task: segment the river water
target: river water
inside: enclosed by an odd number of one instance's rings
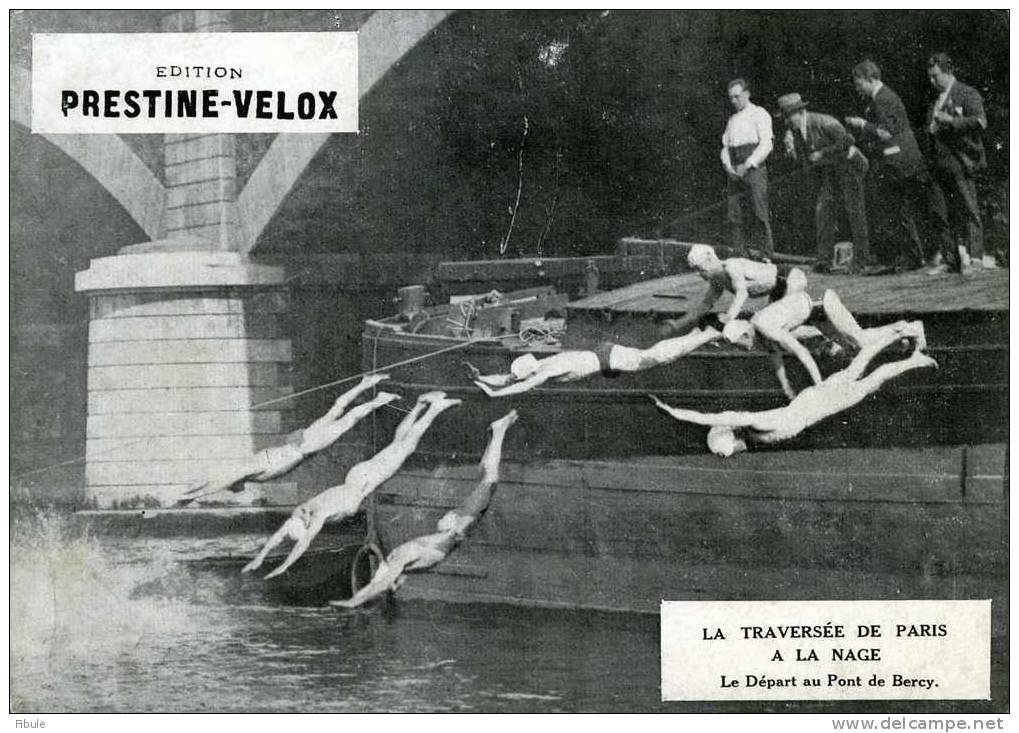
[[[659,706],[657,618],[434,603],[411,603],[352,612],[329,608],[300,608],[237,597],[226,578],[186,571],[183,560],[232,552],[255,552],[262,535],[231,535],[213,539],[92,535],[64,516],[21,519],[11,529],[11,691],[14,712],[307,712],[436,711],[514,712],[657,710]]]
[[[189,570],[186,560],[229,554],[251,556],[265,538],[261,533],[210,537],[95,534],[66,515],[33,515],[16,519],[11,525],[11,710],[16,713],[102,712],[477,712],[783,712],[983,712],[986,702],[876,703],[663,704],[660,700],[658,622],[657,617],[542,610],[497,606],[399,602],[360,610],[292,607],[237,593],[236,577]],[[1007,640],[994,652],[995,709],[1007,709]]]

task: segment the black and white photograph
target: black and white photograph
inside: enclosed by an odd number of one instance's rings
[[[838,729],[864,715],[901,729],[945,714],[993,731],[1009,711],[1009,11],[936,9],[718,10],[175,9],[9,10],[9,621],[11,726],[38,727],[58,713],[687,713],[710,726],[733,714],[823,714]]]

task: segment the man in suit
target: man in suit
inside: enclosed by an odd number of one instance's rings
[[[925,162],[910,124],[905,107],[896,93],[882,82],[880,69],[872,60],[865,60],[855,66],[852,71],[854,86],[867,105],[863,117],[847,117],[844,122],[853,129],[872,162],[878,198],[896,218],[907,239],[906,246],[891,249],[888,264],[903,269],[915,269],[925,265],[925,249],[921,239],[918,221],[932,192],[932,185]],[[945,211],[934,206],[933,218],[942,249],[952,244]]]
[[[931,84],[940,93],[928,112],[927,129],[930,135],[933,178],[944,201],[949,220],[956,231],[966,243],[973,268],[993,265],[991,258],[984,259],[983,232],[976,189],[975,175],[987,165],[981,134],[987,125],[982,98],[976,90],[958,81],[955,76],[955,65],[946,53],[936,53],[928,60],[928,74]],[[956,253],[943,251],[944,263],[930,273],[961,269]]]
[[[744,79],[735,79],[728,84],[729,99],[736,111],[729,119],[722,138],[721,162],[729,178],[728,188],[727,221],[730,227],[732,248],[748,256],[748,251],[743,228],[743,201],[748,198],[764,256],[770,256],[774,251],[768,199],[768,180],[765,162],[773,147],[772,119],[766,110],[750,102],[750,87]]]
[[[863,183],[869,167],[868,160],[855,145],[855,140],[833,116],[805,110],[808,105],[797,92],[780,96],[778,101],[781,113],[785,118],[788,129],[786,140],[788,152],[812,173],[817,191],[815,208],[817,241],[818,245],[816,272],[831,271],[834,253],[835,212],[833,208],[836,185],[840,188],[850,225],[854,250],[851,271],[860,274],[877,274],[880,270],[873,265],[870,252]]]

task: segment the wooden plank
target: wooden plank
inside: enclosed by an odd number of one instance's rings
[[[288,386],[272,387],[233,387],[90,390],[88,396],[88,415],[95,415],[121,413],[202,412],[256,410],[258,405],[289,395],[293,390]],[[275,401],[269,409],[280,410],[280,403]]]
[[[262,340],[258,339],[183,339],[177,340],[151,341],[147,340],[93,343],[88,346],[88,366],[143,364],[165,364],[213,362],[290,362],[292,357],[291,343],[289,339]]]
[[[502,486],[564,488],[660,494],[704,494],[761,499],[801,499],[815,501],[899,503],[1005,502],[1001,489],[1004,446],[979,446],[968,454],[981,456],[981,468],[970,458],[970,474],[978,470],[988,482],[998,482],[998,492],[965,495],[962,486],[962,449],[958,447],[875,449],[848,449],[752,452],[721,460],[712,455],[658,456],[643,459],[523,462],[504,460],[500,467]],[[476,465],[440,466],[431,470],[407,467],[382,487],[385,492],[408,497],[441,496],[455,490],[465,494],[478,478]]]
[[[808,291],[814,299],[819,299],[827,289],[835,290],[849,310],[856,314],[945,313],[963,310],[1008,311],[1009,278],[1007,269],[985,271],[972,277],[944,276],[931,277],[920,271],[877,277],[861,277],[808,274]],[[569,306],[574,310],[605,310],[634,313],[653,312],[674,314],[683,313],[700,300],[707,289],[706,283],[695,273],[685,273],[647,281],[575,301]],[[726,292],[715,305],[713,312],[725,312],[733,297]],[[767,303],[767,298],[751,298],[745,310],[756,310]]]
[[[438,265],[437,277],[440,282],[451,282],[525,280],[541,278],[583,277],[591,266],[602,274],[654,272],[658,269],[656,260],[650,256],[634,257],[611,256],[556,258],[532,258],[443,262]]]
[[[435,269],[443,259],[442,255],[381,254],[365,255],[333,254],[309,254],[293,253],[284,258],[261,257],[258,261],[286,267],[286,280],[291,288],[327,286],[354,292],[366,290],[391,289],[410,284],[429,284],[435,282]]]
[[[188,488],[189,483],[141,483],[117,485],[89,485],[87,492],[89,502],[94,509],[168,508],[173,507]],[[219,506],[242,507],[248,506],[275,507],[290,507],[296,503],[297,487],[293,482],[274,482],[262,484],[247,483],[241,492],[222,492],[192,506],[191,511],[195,511],[195,507]]]
[[[101,319],[90,322],[89,341],[93,343],[100,342],[117,342],[147,340],[213,339],[274,339],[282,335],[280,326],[276,317],[268,314],[260,314],[255,317],[238,314],[225,315],[191,315],[124,317],[113,319]]]
[[[273,362],[245,363],[241,362],[224,363],[128,365],[92,367],[88,371],[88,385],[91,390],[109,390],[131,388],[245,386],[277,386],[281,376],[279,365]]]
[[[425,599],[453,602],[490,602],[553,608],[576,608],[658,614],[662,600],[808,600],[819,597],[836,600],[915,598],[943,600],[992,597],[992,629],[994,636],[1007,636],[1008,622],[1007,579],[968,574],[934,575],[918,570],[883,573],[866,571],[687,563],[673,559],[652,563],[642,559],[529,553],[499,550],[485,551],[466,543],[442,565],[461,564],[489,571],[482,579],[475,573],[435,572],[410,573],[398,593],[398,600]]]
[[[167,413],[138,413],[91,415],[87,417],[86,434],[87,438],[169,436],[247,434],[278,436],[283,443],[282,420],[279,410],[242,411]]]
[[[617,241],[617,255],[638,256],[642,255],[656,257],[660,259],[682,262],[683,269],[686,269],[686,258],[689,252],[690,248],[701,243],[687,242],[671,239],[646,239],[635,237],[624,237]],[[814,262],[814,257],[787,254],[783,253],[774,253],[771,257],[772,261],[781,264],[789,264],[803,266],[808,266]],[[718,255],[722,259],[741,255],[730,247],[723,245],[710,245]]]

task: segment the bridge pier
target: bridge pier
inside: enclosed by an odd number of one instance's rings
[[[282,267],[252,264],[237,252],[173,251],[169,241],[159,251],[94,259],[87,270],[77,273],[74,287],[89,296],[88,397],[86,448],[86,502],[96,509],[172,506],[190,482],[266,446],[283,442],[288,428],[288,401],[261,404],[291,394],[291,343],[282,326],[290,304]],[[296,496],[295,484],[250,485],[240,494],[219,494],[217,501],[244,504],[292,504]]]

